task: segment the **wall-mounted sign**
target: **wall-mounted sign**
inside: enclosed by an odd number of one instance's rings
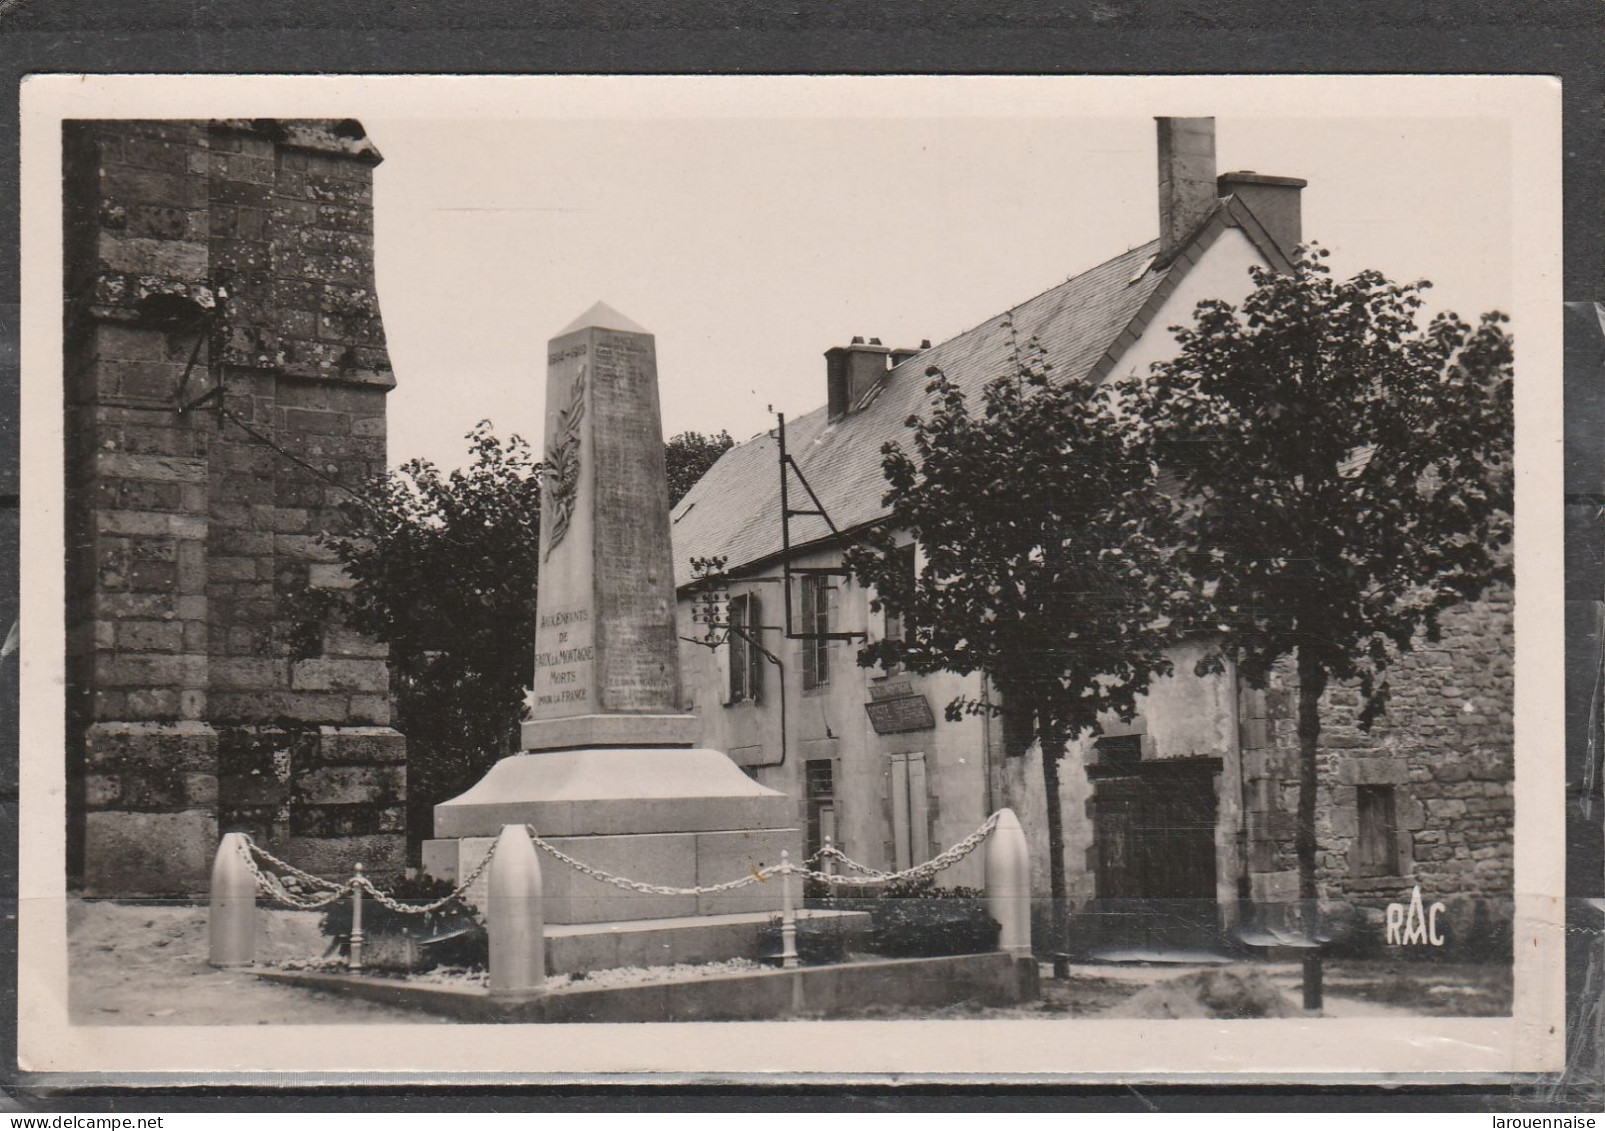
[[[900,733],[934,728],[935,720],[932,710],[925,696],[915,693],[906,693],[888,697],[874,696],[873,701],[864,705],[876,734]]]

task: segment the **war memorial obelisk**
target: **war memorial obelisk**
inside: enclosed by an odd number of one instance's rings
[[[424,870],[443,878],[464,875],[477,863],[505,823],[529,823],[542,838],[593,869],[661,885],[690,888],[728,881],[799,850],[801,840],[792,799],[753,781],[721,751],[695,747],[699,720],[682,709],[667,487],[653,335],[599,302],[549,343],[535,678],[532,717],[522,728],[523,753],[501,759],[474,788],[435,808],[435,839],[424,844]],[[780,907],[779,883],[762,883],[711,896],[645,895],[598,882],[542,854],[546,923],[572,924],[762,912]]]

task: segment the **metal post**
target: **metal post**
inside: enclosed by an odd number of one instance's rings
[[[541,869],[536,850],[526,827],[521,824],[503,825],[489,869],[486,914],[489,936],[489,992],[495,997],[529,997],[545,992],[545,967]]]
[[[245,833],[226,833],[220,841],[211,873],[209,920],[209,964],[218,967],[248,966],[254,962],[256,882],[246,855],[250,850]]]
[[[362,955],[364,936],[362,921],[362,890],[361,881],[364,877],[364,866],[360,862],[355,865],[355,872],[352,884],[352,924],[349,945],[348,969],[353,972],[360,972],[363,966]]]
[[[781,855],[782,897],[782,946],[781,959],[783,968],[794,968],[799,964],[796,948],[796,932],[795,909],[791,867],[789,860],[789,852],[783,849]]]
[[[988,912],[1001,926],[998,948],[1018,958],[1030,958],[1032,954],[1029,850],[1023,829],[1012,809],[999,810],[997,822],[987,842],[985,852],[985,886]]]

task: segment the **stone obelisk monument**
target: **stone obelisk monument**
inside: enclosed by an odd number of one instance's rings
[[[698,719],[682,710],[667,488],[653,335],[599,302],[549,343],[539,596],[532,719],[523,725],[523,753],[502,759],[467,793],[435,807],[435,839],[425,843],[424,867],[434,875],[458,876],[472,868],[504,824],[524,822],[573,858],[608,873],[667,886],[694,887],[729,881],[800,848],[795,806],[786,795],[756,784],[721,751],[695,747]],[[763,883],[711,897],[642,895],[598,882],[543,855],[547,923],[570,924],[765,911],[779,908],[779,884]]]

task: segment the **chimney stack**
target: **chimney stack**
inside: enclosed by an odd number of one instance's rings
[[[828,400],[828,419],[833,422],[845,416],[865,393],[885,376],[891,351],[877,338],[870,338],[867,344],[862,336],[855,336],[848,347],[834,347],[826,351]]]
[[[1294,249],[1302,242],[1301,191],[1309,182],[1298,178],[1261,175],[1251,170],[1223,173],[1218,179],[1218,193],[1220,197],[1235,196],[1245,205],[1283,252],[1291,258]]]
[[[1161,245],[1158,258],[1160,263],[1167,262],[1217,205],[1214,118],[1158,117],[1158,189]]]

